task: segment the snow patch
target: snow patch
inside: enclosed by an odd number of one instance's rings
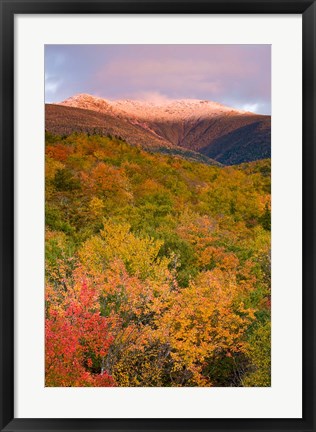
[[[219,116],[232,115],[238,115],[245,114],[246,111],[234,109],[213,101],[193,99],[169,100],[132,100],[128,99],[124,100],[107,100],[87,94],[77,94],[58,104],[62,105],[86,109],[100,112],[129,117],[145,121],[148,120],[164,120],[164,121],[211,118]]]

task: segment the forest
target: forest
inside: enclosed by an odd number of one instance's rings
[[[45,385],[52,387],[114,386],[123,387],[263,387],[271,385],[270,361],[271,307],[271,178],[270,159],[230,166],[214,165],[187,160],[177,156],[148,152],[117,137],[75,133],[67,136],[57,136],[47,132],[45,139],[46,164],[45,175],[46,230],[45,251],[46,274],[45,305]]]

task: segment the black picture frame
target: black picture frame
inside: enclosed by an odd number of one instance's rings
[[[184,430],[239,431],[316,431],[315,420],[316,411],[315,402],[316,351],[315,334],[315,232],[315,207],[316,155],[315,148],[316,130],[315,126],[316,52],[316,1],[296,0],[209,0],[201,1],[187,0],[160,1],[156,0],[138,1],[116,1],[96,0],[73,1],[51,0],[47,1],[35,0],[0,0],[1,26],[1,72],[0,131],[1,135],[0,156],[1,169],[0,186],[1,203],[0,208],[0,241],[1,311],[0,315],[1,325],[1,353],[0,362],[1,376],[0,425],[2,431],[176,431]],[[62,14],[111,14],[115,13],[134,14],[189,14],[302,14],[303,29],[303,221],[303,419],[221,419],[217,418],[207,419],[45,419],[38,418],[26,419],[14,418],[14,167],[14,14]]]

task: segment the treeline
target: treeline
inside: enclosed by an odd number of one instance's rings
[[[161,154],[152,154],[116,138],[79,134],[62,137],[46,134],[46,386],[270,386],[270,159],[232,167],[211,166]]]

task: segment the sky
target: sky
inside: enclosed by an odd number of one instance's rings
[[[198,99],[215,101],[236,108],[263,114],[271,114],[271,45],[45,45],[45,103],[59,102],[78,93],[85,93],[111,100],[122,99],[136,99],[157,102],[163,102],[172,99]]]

